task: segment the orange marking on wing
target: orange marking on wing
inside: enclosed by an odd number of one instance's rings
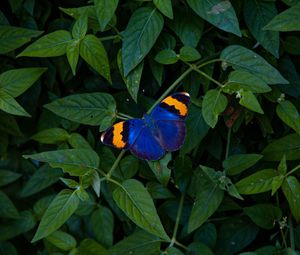
[[[113,138],[112,143],[115,147],[120,148],[120,149],[125,147],[126,144],[127,143],[122,140],[123,137],[121,133],[122,133],[123,129],[123,123],[125,122],[120,122],[116,124],[112,127],[114,128],[113,131]]]
[[[163,102],[171,106],[174,106],[179,112],[181,116],[186,116],[188,110],[187,106],[183,103],[174,98],[173,98],[170,96],[166,98],[161,102]]]

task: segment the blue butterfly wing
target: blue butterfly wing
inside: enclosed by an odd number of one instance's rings
[[[183,144],[185,139],[186,133],[186,128],[184,120],[187,115],[188,111],[188,106],[190,102],[190,97],[188,93],[184,92],[178,92],[180,93],[175,93],[170,96],[166,98],[158,105],[154,108],[150,115],[150,116],[155,122],[157,127],[157,131],[160,143],[163,148],[168,151],[174,151],[179,149]]]
[[[165,151],[160,144],[155,134],[154,130],[146,126],[144,126],[135,140],[132,145],[130,145],[129,149],[133,154],[139,158],[147,160],[157,160],[161,158],[165,153]]]

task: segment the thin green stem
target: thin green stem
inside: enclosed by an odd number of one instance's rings
[[[122,150],[115,161],[108,173],[106,174],[107,180],[111,180],[109,181],[113,180],[110,178],[113,172],[117,167],[121,159],[125,153],[125,150]]]
[[[124,186],[123,188],[122,184],[115,180],[109,177],[107,177],[106,180],[115,184],[120,187],[124,189]]]
[[[225,159],[227,159],[229,155],[230,146],[231,136],[231,130],[233,129],[229,128],[228,131],[227,135],[226,150],[225,155]]]
[[[117,115],[121,116],[128,119],[132,119],[133,117],[129,115],[122,113],[119,112]]]
[[[289,233],[290,241],[290,245],[293,250],[295,249],[295,242],[294,231],[293,224],[291,216],[291,214],[288,219]]]
[[[118,114],[116,114],[116,117],[119,119],[124,120],[128,120],[128,118],[126,117],[124,117]]]
[[[110,35],[112,36],[108,36],[99,38],[101,41],[112,40],[117,39],[115,38],[120,38],[120,36],[118,35]]]
[[[181,196],[178,209],[177,213],[176,220],[174,228],[172,237],[171,242],[169,246],[170,247],[172,247],[176,242],[176,238],[178,230],[179,225],[182,212],[184,202],[185,194],[186,193],[182,193]]]
[[[201,68],[212,63],[224,61],[221,59],[213,59],[211,60],[210,60],[198,65],[196,65],[197,69]]]
[[[300,169],[300,165],[297,166],[287,173],[285,176],[286,177],[290,175],[299,169]]]
[[[284,233],[282,228],[280,228],[280,232],[283,240],[283,243],[286,250],[288,247],[286,242]]]
[[[101,174],[101,175],[106,176],[106,173],[100,169],[99,168],[95,168],[95,170]],[[104,178],[105,178],[105,177],[104,176]]]
[[[193,70],[197,72],[208,79],[209,80],[213,82],[217,85],[222,88],[223,86],[224,88],[224,85],[218,81],[208,75],[204,72],[203,72],[195,67]]]
[[[176,86],[177,85],[193,70],[191,67],[188,69],[177,78],[170,86],[161,96],[152,106],[148,111],[147,113],[149,114],[155,106],[165,98]]]
[[[180,247],[186,250],[188,250],[188,247],[184,245],[177,241],[175,241],[175,244]]]

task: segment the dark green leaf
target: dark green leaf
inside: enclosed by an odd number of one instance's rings
[[[238,174],[257,163],[263,156],[258,154],[241,154],[237,155],[233,155],[229,157],[223,161],[223,166],[225,170],[228,175],[233,175]]]
[[[215,225],[211,223],[207,223],[203,225],[195,232],[194,237],[194,241],[200,242],[205,244],[210,247],[214,247],[217,239],[217,233]]]
[[[96,11],[97,19],[98,19],[101,31],[104,31],[107,25],[112,18],[118,5],[119,0],[95,0],[94,2]]]
[[[0,242],[0,255],[4,255],[8,254],[13,255],[18,255],[16,248],[9,242],[5,242],[7,241],[3,242]]]
[[[20,116],[30,117],[30,113],[29,115],[20,104],[11,96],[1,88],[0,89],[0,109],[8,113]]]
[[[300,137],[300,116],[297,109],[290,101],[286,100],[285,101],[279,102],[279,103],[276,108],[277,115],[278,115],[283,122],[296,131],[296,132]]]
[[[81,94],[73,95],[58,99],[53,102],[49,104],[45,105],[45,108],[64,118],[80,123],[90,125],[101,125],[101,124],[105,118],[109,118],[111,122],[114,120],[116,112],[116,104],[114,99],[111,95],[104,93],[87,93]]]
[[[161,64],[167,65],[169,64],[173,64],[177,62],[178,60],[178,59],[177,55],[175,51],[170,49],[164,49],[157,53],[157,55],[155,57],[155,61],[156,61]]]
[[[280,220],[282,216],[282,212],[281,212],[280,208],[277,207],[271,204],[257,204],[250,207],[246,207],[243,209],[246,215],[249,216],[252,221],[257,225],[262,228],[266,229],[270,229],[274,228],[275,224],[275,222]]]
[[[224,49],[221,54],[221,58],[227,63],[224,65],[231,65],[235,70],[239,70],[246,71],[260,78],[268,84],[287,84],[288,82],[278,71],[278,70],[273,67],[264,59],[256,53],[248,49],[238,45],[231,45]]]
[[[10,218],[14,219],[19,218],[19,214],[16,207],[15,206],[8,196],[3,192],[0,189],[0,218]]]
[[[297,222],[299,222],[300,218],[300,184],[296,177],[292,176],[288,176],[286,180],[283,182],[282,189],[285,196],[289,204],[290,209],[293,215]]]
[[[84,239],[80,244],[79,248],[78,246],[78,252],[75,254],[78,255],[110,255],[107,250],[95,241],[91,239]]]
[[[238,20],[236,16],[235,11],[230,1],[212,0],[205,0],[201,1],[193,0],[187,0],[189,5],[199,16],[215,26],[227,32],[230,32],[238,36],[241,36],[241,32],[240,32]]]
[[[163,227],[159,218],[152,199],[150,195],[143,185],[139,182],[132,179],[130,179],[123,182],[121,186],[115,189],[113,193],[113,197],[118,206],[123,210],[130,219],[140,227],[153,234],[166,240],[170,240],[166,233]]]
[[[77,245],[75,238],[71,235],[65,232],[61,231],[55,231],[50,235],[46,237],[46,240],[53,244],[55,246],[62,250],[67,251],[71,250],[76,247],[76,243]]]
[[[155,161],[148,161],[148,164],[158,180],[161,183],[165,186],[168,184],[170,178],[171,172],[171,171],[168,167],[168,165],[171,160],[171,154],[169,153],[167,153],[164,157],[159,160]]]
[[[246,91],[242,90],[238,92],[239,98],[240,96],[239,104],[251,110],[252,111],[262,114],[264,113],[256,97],[251,91]]]
[[[111,247],[113,243],[113,238],[114,220],[112,212],[107,208],[101,206],[91,214],[91,222],[92,230],[95,236],[95,239],[105,247]]]
[[[150,194],[153,199],[161,199],[174,198],[174,196],[166,187],[161,184],[154,182],[151,182],[147,183],[147,190],[148,190]]]
[[[190,244],[188,247],[188,252],[195,255],[214,255],[214,254],[209,247],[208,248],[205,244],[201,243],[193,242],[195,243]]]
[[[43,36],[29,46],[16,57],[20,57],[23,56],[38,57],[52,57],[64,55],[66,53],[67,45],[72,38],[70,32],[63,30],[59,30],[54,32],[53,32]]]
[[[50,235],[64,224],[75,211],[79,204],[79,200],[75,193],[69,190],[63,190],[56,196],[47,209],[44,214],[42,218],[36,233],[32,240],[34,242],[39,240]]]
[[[94,69],[102,76],[111,83],[110,68],[107,54],[105,49],[100,40],[96,36],[92,35],[86,35],[83,39],[80,44],[80,56]]]
[[[67,58],[73,74],[74,75],[76,74],[76,70],[79,57],[80,45],[80,41],[76,39],[73,39],[68,42],[66,52]]]
[[[173,18],[172,1],[170,0],[153,0],[153,2],[158,9],[166,16],[171,19],[173,19]]]
[[[255,38],[262,46],[276,57],[279,58],[279,33],[274,31],[268,31],[261,29],[277,14],[277,10],[274,2],[249,1],[246,1],[244,7],[244,14],[246,23],[251,32]]]
[[[265,30],[282,31],[299,31],[300,29],[300,14],[299,16],[300,10],[300,3],[298,3],[298,4],[288,9],[274,17],[263,29]]]
[[[131,255],[141,255],[139,254],[148,255],[152,255],[159,254],[160,248],[160,239],[144,231],[139,230],[135,232],[135,233],[124,239],[115,245],[109,250],[110,254],[111,255],[127,255],[129,251]]]
[[[21,174],[15,172],[2,169],[0,169],[0,187],[3,186],[4,186],[10,183],[15,181],[16,180],[21,177]]]
[[[68,138],[68,143],[75,149],[88,149],[92,150],[92,148],[91,146],[86,140],[83,136],[78,133],[72,133]]]
[[[181,60],[189,62],[190,61],[195,61],[201,58],[201,56],[199,52],[194,48],[189,46],[185,46],[180,49],[180,53],[179,55]]]
[[[44,166],[38,169],[34,174],[26,183],[21,192],[21,197],[27,197],[37,193],[42,190],[50,186],[58,181],[61,176],[62,178],[63,172],[59,169],[51,168],[47,165],[44,165]]]
[[[204,119],[209,126],[213,128],[216,126],[218,119],[219,114],[223,112],[225,109],[227,105],[227,101],[226,97],[222,94],[220,90],[214,89],[212,89],[207,92],[204,97],[202,107],[202,114]]]
[[[131,17],[127,26],[123,34],[122,59],[124,74],[126,76],[141,62],[150,50],[154,44],[158,37],[163,27],[163,18],[159,12],[155,9],[147,7],[143,7],[136,10]]]
[[[262,193],[268,191],[272,189],[272,184],[273,178],[278,175],[277,174],[276,170],[270,169],[265,169],[257,172],[247,177],[246,177],[235,184],[240,194],[255,194]]]
[[[22,136],[22,132],[21,132],[17,122],[15,118],[11,115],[7,114],[8,113],[2,112],[0,110],[0,131],[4,133],[10,134],[14,136]]]
[[[40,143],[51,144],[55,144],[67,141],[68,140],[70,136],[68,132],[61,128],[49,128],[51,129],[46,129],[39,132],[31,137],[31,139],[32,139],[39,142]]]
[[[88,27],[88,19],[86,14],[84,13],[76,20],[72,29],[72,35],[74,39],[79,39],[79,40],[83,39],[87,31]]]
[[[7,53],[16,49],[20,47],[31,40],[33,37],[37,37],[43,33],[43,31],[38,31],[24,28],[20,27],[16,27],[3,25],[0,25],[0,54],[2,54]]]
[[[224,88],[222,88],[223,91],[231,94],[232,93],[237,92],[242,89],[250,91],[254,93],[264,93],[269,92],[272,90],[263,80],[252,74],[246,71],[238,70],[240,71],[235,71],[231,72],[228,78],[228,80]]]
[[[127,89],[129,93],[135,102],[137,102],[138,92],[140,84],[142,73],[144,65],[144,61],[143,61],[136,66],[125,78],[124,74],[121,51],[119,51],[117,60],[119,69],[122,77],[127,87]]]
[[[300,136],[295,133],[294,134],[290,134],[274,141],[267,145],[262,152],[263,156],[264,154],[264,159],[270,161],[280,161],[283,155],[285,154],[287,160],[295,160],[300,159],[299,149],[300,147]]]
[[[39,153],[30,155],[24,155],[24,158],[28,159],[28,158],[39,161],[49,163],[50,166],[56,168],[62,168],[66,172],[72,175],[77,176],[83,175],[89,170],[97,168],[99,164],[99,158],[96,152],[92,150],[84,149],[67,149],[65,150],[60,150],[44,152]]]

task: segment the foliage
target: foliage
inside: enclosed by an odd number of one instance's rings
[[[0,10],[0,254],[25,254],[73,255],[102,254],[106,255],[137,254],[149,255],[168,254],[223,255],[240,254],[300,254],[300,185],[299,181],[300,157],[300,46],[300,0],[267,1],[213,0],[94,0],[90,1],[2,0]],[[100,133],[117,121],[134,117],[139,118],[165,97],[175,91],[187,91],[192,96],[186,121],[187,135],[183,147],[155,162],[146,162],[136,158],[126,151],[120,151],[100,144]]]

